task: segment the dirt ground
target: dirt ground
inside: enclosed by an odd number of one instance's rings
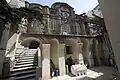
[[[118,71],[115,69],[111,67],[101,66],[102,67],[97,67],[89,69],[88,68],[88,73],[87,74],[88,78],[89,78],[92,80],[116,80],[120,80],[120,79],[118,79],[119,75],[118,76]],[[113,79],[113,78],[114,78],[115,79]],[[88,80],[89,80],[89,79],[88,79]]]

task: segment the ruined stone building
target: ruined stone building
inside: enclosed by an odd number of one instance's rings
[[[9,66],[4,63],[4,66],[2,61],[8,61],[10,60],[9,64],[10,66],[9,70],[12,71],[15,79],[19,78],[14,76],[24,73],[24,74],[28,75],[26,76],[20,77],[20,79],[34,78],[38,78],[37,79],[42,77],[43,80],[48,80],[52,74],[50,71],[53,66],[58,69],[59,69],[60,75],[59,73],[60,76],[64,75],[69,74],[66,62],[68,58],[72,58],[73,63],[71,64],[81,64],[79,63],[85,64],[88,68],[91,67],[103,65],[109,65],[109,51],[107,50],[108,46],[105,46],[111,43],[105,44],[104,43],[104,38],[100,30],[102,26],[96,23],[91,22],[89,21],[89,17],[85,14],[75,14],[74,8],[69,5],[67,3],[57,2],[52,4],[54,5],[50,6],[50,7],[34,3],[29,3],[24,1],[18,6],[16,1],[16,5],[13,0],[9,1],[8,1],[10,6],[18,8],[22,5],[22,7],[24,7],[32,9],[38,11],[42,14],[42,20],[37,19],[33,18],[31,22],[29,22],[27,17],[23,17],[18,25],[19,26],[17,30],[12,28],[8,29],[6,34],[7,36],[3,38],[0,45],[6,44],[2,42],[6,42],[7,44],[4,48],[6,53],[2,52],[4,56],[0,56],[1,61],[0,65],[2,65],[4,67]],[[4,69],[3,71],[1,66],[0,72],[1,71],[6,74],[10,72]],[[24,63],[30,63],[34,62],[35,59],[35,64],[27,64],[27,65]],[[24,57],[26,56],[30,56],[31,54],[32,58],[28,57]],[[16,74],[14,73],[19,71],[22,73],[18,73]],[[33,52],[36,56],[37,57],[33,57]],[[23,64],[18,62],[23,61],[23,63]],[[25,71],[26,69],[26,73],[21,70]],[[28,55],[24,54],[26,53],[30,55]],[[7,59],[5,58],[3,57],[7,57]],[[20,0],[15,0],[18,1]],[[28,71],[31,70],[33,71]]]
[[[98,4],[95,8],[87,12],[87,15],[90,17],[95,17],[92,15],[93,13],[102,18],[103,18],[103,16],[99,5]]]

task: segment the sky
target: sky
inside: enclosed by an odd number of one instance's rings
[[[90,11],[91,10],[98,4],[98,0],[27,0],[28,2],[37,3],[44,5],[50,6],[55,2],[66,2],[67,3],[74,8],[76,14],[79,14]]]

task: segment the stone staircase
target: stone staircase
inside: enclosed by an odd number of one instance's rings
[[[10,72],[10,76],[6,77],[7,78],[0,79],[1,80],[35,80],[36,76],[36,69],[38,65],[37,50],[33,49],[35,50],[27,49],[23,51],[22,49],[18,49],[20,50],[17,50],[16,54],[15,57],[16,55],[16,60],[17,60],[13,68]]]

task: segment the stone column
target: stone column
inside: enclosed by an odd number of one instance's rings
[[[59,68],[59,41],[56,39],[52,39],[50,43],[51,47],[50,48],[50,58],[53,62],[56,68]]]
[[[78,46],[78,54],[79,58],[78,56],[79,63],[84,63],[83,57],[82,53],[83,53],[82,49],[83,45],[83,43],[79,43]]]
[[[63,31],[62,29],[61,18],[62,17],[58,17],[59,22],[59,26],[58,24],[59,28],[60,31],[59,31],[61,35]]]
[[[3,33],[0,44],[0,48],[6,49],[7,43],[9,37],[10,25],[11,24],[5,24],[4,28],[6,25],[6,27],[3,32]]]
[[[45,13],[46,17],[47,23],[46,27],[47,25],[47,31],[49,35],[51,33],[50,26],[50,19],[49,15],[50,15],[49,7],[48,6],[44,6],[44,8],[46,15]]]
[[[75,19],[75,13],[74,8],[71,8],[71,15],[69,19],[70,19],[70,32],[71,34],[75,34],[76,29],[75,31],[76,28],[75,23],[74,17]]]
[[[86,32],[85,25],[82,21],[80,25],[81,25],[81,30],[83,35],[86,35]]]
[[[93,39],[91,37],[89,40],[89,53],[91,61],[91,66],[94,66],[94,62],[93,55],[93,49],[92,51],[93,47]]]
[[[83,45],[84,43],[83,48],[83,55],[85,63],[87,63],[89,66],[90,68],[92,65],[90,55],[91,55],[90,51],[89,47],[90,49],[90,43],[89,39],[83,39]]]
[[[78,63],[79,61],[79,55],[78,57],[79,53],[78,50],[79,46],[77,42],[77,39],[75,43],[74,42],[72,49],[73,47],[73,52],[75,60],[77,60]]]
[[[100,61],[100,65],[104,65],[104,57],[105,59],[103,48],[103,46],[104,42],[103,44],[103,38],[102,38],[98,40],[99,45],[98,43],[98,49]],[[108,50],[107,54],[111,53],[109,52]],[[109,46],[110,45],[111,47],[111,44],[106,45]]]
[[[94,39],[96,40],[93,40],[94,48],[94,53],[96,62],[97,60],[97,65],[100,65],[100,57],[98,49],[99,48],[98,45],[98,40]]]
[[[66,74],[65,65],[65,44],[60,44],[59,47],[59,64],[60,76],[62,76]]]
[[[6,50],[0,50],[0,76],[2,76],[2,71],[3,73],[2,69],[3,71],[3,66],[5,55]]]
[[[5,58],[5,52],[6,52],[7,42],[8,41],[8,37],[9,37],[10,26],[12,25],[9,23],[8,24],[3,24],[3,23],[2,24],[0,23],[0,27],[2,28],[0,30],[1,31],[1,34],[0,35],[1,35],[1,42],[0,42],[0,75],[2,75],[3,63],[4,62],[4,58]],[[6,27],[6,28],[5,27]],[[5,29],[4,28],[5,28]]]
[[[41,46],[37,48],[38,53],[37,51],[38,61],[38,67],[36,69],[36,80],[41,80],[42,76],[42,60],[41,51],[40,47],[41,49]]]
[[[50,78],[50,44],[43,44],[42,47],[42,54],[43,58],[42,63],[42,80],[49,80]]]

